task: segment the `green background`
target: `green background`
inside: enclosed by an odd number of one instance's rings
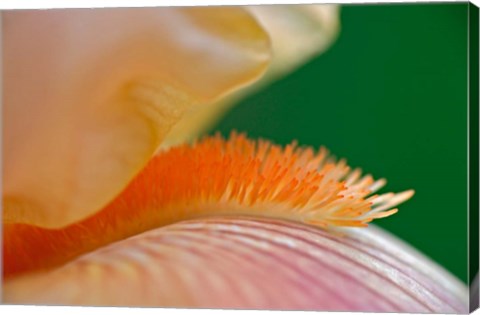
[[[412,188],[416,190],[416,196],[400,207],[399,213],[387,219],[375,222],[412,244],[463,280],[467,280],[467,18],[468,4],[392,5],[348,5],[341,8],[341,31],[338,39],[328,51],[288,76],[240,102],[214,129],[226,134],[233,129],[245,131],[252,137],[265,137],[283,145],[297,138],[301,144],[317,146],[325,145],[337,156],[346,157],[351,166],[357,166],[377,177],[385,177],[389,182],[382,191],[400,191]]]

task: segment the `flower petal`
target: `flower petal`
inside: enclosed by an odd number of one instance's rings
[[[235,218],[220,217],[179,223],[147,232],[100,249],[50,272],[26,276],[7,281],[4,287],[4,298],[6,303],[183,307],[302,310],[438,313],[463,313],[467,311],[467,288],[435,264],[404,244],[377,228],[350,230],[341,236],[296,223],[263,219]]]
[[[214,101],[223,95],[258,78],[266,68],[270,58],[270,45],[268,36],[249,13],[239,7],[219,7],[215,8],[162,8],[26,11],[12,11],[3,13],[4,29],[4,173],[3,177],[4,219],[8,222],[25,222],[51,227],[61,226],[90,215],[99,209],[115,196],[147,162],[171,128],[190,107]]]
[[[340,29],[339,9],[338,5],[325,4],[323,5],[269,5],[248,6],[247,9],[254,15],[270,36],[273,50],[272,61],[265,75],[256,83],[213,104],[190,109],[172,129],[162,146],[166,147],[184,142],[193,138],[210,127],[233,105],[247,94],[251,94],[268,83],[296,69],[309,60],[328,49],[336,39]]]
[[[322,5],[301,5],[249,6],[248,9],[259,21],[269,34],[271,38],[274,57],[268,71],[268,76],[276,76],[293,70],[308,60],[329,48],[336,38],[340,29],[339,13],[340,9],[339,5],[329,4]]]

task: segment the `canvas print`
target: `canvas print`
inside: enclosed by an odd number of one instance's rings
[[[469,3],[431,3],[427,4],[333,4],[19,10],[2,10],[3,105],[2,298],[3,304],[330,311],[420,313],[467,313],[478,307],[478,8]]]

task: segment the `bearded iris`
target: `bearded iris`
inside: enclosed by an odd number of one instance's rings
[[[375,229],[362,232],[342,230],[340,235],[321,229],[342,226],[364,226],[373,219],[393,214],[395,205],[409,198],[413,193],[370,195],[384,184],[347,167],[346,162],[333,160],[324,149],[298,148],[295,144],[282,148],[264,140],[252,141],[241,135],[232,135],[230,139],[207,138],[196,143],[157,150],[160,144],[178,142],[196,132],[179,128],[183,119],[201,117],[202,104],[213,103],[223,95],[260,77],[267,68],[272,56],[281,56],[281,46],[268,32],[268,23],[263,23],[259,9],[255,20],[248,11],[238,8],[198,8],[68,13],[70,21],[87,21],[106,28],[97,43],[60,63],[47,54],[42,56],[54,69],[42,69],[51,76],[46,87],[36,90],[19,74],[27,73],[16,51],[26,45],[48,46],[48,41],[21,42],[21,37],[6,37],[12,62],[7,68],[9,118],[13,119],[8,128],[11,170],[6,174],[5,256],[5,300],[17,303],[262,308],[289,309],[456,312],[465,310],[462,296],[464,288],[438,268]],[[34,108],[41,114],[35,122],[41,129],[38,134],[22,130],[22,108],[33,106],[25,97],[42,96],[44,90],[49,91]],[[65,40],[73,34],[84,44],[88,36],[72,27],[58,31]],[[79,75],[66,83],[53,76],[76,69]],[[22,35],[21,20],[13,14],[7,19],[18,33]],[[32,169],[30,162],[36,148],[40,154],[40,169]],[[44,143],[46,147],[29,148],[30,137]],[[53,109],[60,109],[66,123],[58,123],[59,115],[50,115]],[[65,23],[63,15],[52,13],[54,22]],[[217,113],[204,104],[208,118]],[[19,85],[34,90],[20,95]],[[43,19],[30,12],[24,19]],[[12,142],[15,137],[24,137],[26,142]],[[447,282],[448,292],[440,290]],[[122,34],[116,27],[122,25]]]

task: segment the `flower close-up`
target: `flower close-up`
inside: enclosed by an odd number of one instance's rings
[[[260,136],[239,126],[226,132],[219,127],[233,107],[297,70],[307,71],[314,61],[331,58],[331,45],[342,45],[341,8],[336,5],[251,6],[32,10],[2,11],[4,63],[3,150],[3,303],[16,304],[298,310],[441,313],[467,313],[468,287],[447,269],[376,224],[402,215],[402,207],[412,202],[423,192],[407,180],[388,187],[387,180],[346,160],[331,142],[321,144],[305,141],[285,124],[277,129],[289,131],[286,141]],[[343,132],[342,117],[318,117],[318,125],[338,119],[330,134]],[[268,124],[253,113],[244,120],[251,124]],[[388,165],[389,155],[378,158],[378,165]],[[309,95],[292,93],[300,104]],[[370,140],[348,133],[355,142]],[[318,85],[319,101],[326,87]],[[292,120],[301,112],[290,108]],[[368,130],[369,126],[361,123],[357,128]],[[329,107],[318,101],[319,110]],[[276,112],[267,112],[274,121]]]

